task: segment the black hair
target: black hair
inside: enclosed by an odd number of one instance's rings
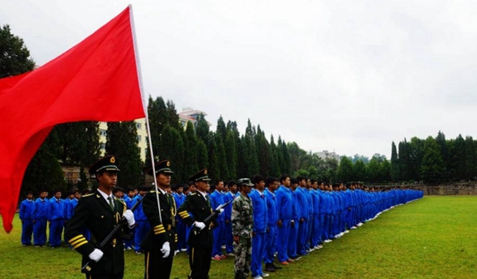
[[[261,182],[262,181],[266,182],[265,181],[265,179],[260,175],[256,175],[252,177],[252,183],[256,184]]]
[[[238,184],[233,180],[230,181],[226,184],[230,187],[229,188],[232,186]]]
[[[282,174],[279,178],[280,183],[281,183],[286,180],[286,179],[290,177],[288,174]]]
[[[273,183],[278,181],[279,180],[275,177],[268,177],[266,180],[266,186],[267,186]]]

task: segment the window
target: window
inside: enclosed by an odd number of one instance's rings
[[[100,136],[106,137],[107,135],[107,130],[103,129],[100,129]]]
[[[140,136],[142,135],[138,135],[137,138],[138,143],[141,142],[142,137]]]
[[[136,129],[141,129],[141,123],[136,123]]]

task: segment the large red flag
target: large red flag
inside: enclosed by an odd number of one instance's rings
[[[142,100],[130,16],[131,8],[129,7],[120,14],[87,38],[60,56],[34,71],[9,78],[0,79],[0,188],[3,192],[0,196],[0,212],[5,230],[10,232],[24,173],[29,162],[55,124],[78,121],[129,121],[145,116]]]

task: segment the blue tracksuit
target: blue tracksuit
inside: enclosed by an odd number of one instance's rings
[[[260,276],[263,274],[262,267],[262,261],[264,254],[267,234],[268,228],[268,211],[266,199],[264,193],[257,190],[253,190],[249,195],[252,201],[253,207],[253,231],[255,234],[252,240],[252,250],[251,269],[252,277]]]
[[[50,223],[50,229],[49,242],[51,247],[57,247],[61,245],[61,237],[65,221],[65,204],[64,200],[53,197],[49,200],[48,219]]]
[[[277,244],[278,260],[281,262],[287,261],[289,257],[287,249],[289,241],[291,220],[293,219],[293,198],[292,191],[288,188],[282,185],[276,190],[278,217],[282,224],[278,228],[279,234]]]
[[[278,230],[277,223],[278,219],[278,215],[277,202],[276,195],[267,189],[264,192],[266,198],[268,213],[268,223],[269,231],[266,243],[265,251],[264,256],[264,260],[266,264],[272,264],[274,259],[274,254],[277,250]]]
[[[134,243],[134,247],[136,252],[140,252],[141,251],[140,244],[142,240],[150,230],[150,225],[148,221],[147,217],[144,212],[142,204],[141,204],[135,209],[134,213],[135,221],[137,225],[135,229]],[[143,197],[139,195],[138,196],[134,198],[133,205],[137,202]]]
[[[124,240],[124,245],[125,249],[129,249],[133,248],[134,244],[135,229],[134,227],[131,231],[132,236],[130,240]],[[126,195],[124,198],[124,202],[126,203],[127,209],[131,209],[133,207],[134,203],[134,197],[132,198]]]
[[[289,240],[288,243],[288,256],[292,258],[298,257],[297,252],[297,243],[299,228],[300,216],[302,216],[302,209],[299,201],[299,197],[297,196],[301,195],[295,190],[296,191],[292,191],[293,205],[292,204],[293,212],[293,216],[292,220],[294,220],[295,221],[291,223]]]
[[[225,237],[226,252],[229,253],[233,253],[233,245],[232,224],[231,220],[232,210],[232,202],[230,202],[225,208],[224,212],[225,232]],[[224,202],[228,202],[230,200],[234,201],[232,200],[238,195],[238,191],[235,195],[230,191],[225,194],[224,198]]]
[[[176,216],[176,231],[178,239],[176,250],[186,249],[187,248],[186,237],[186,226],[182,219],[178,216]],[[176,208],[178,208],[182,205],[184,201],[186,196],[183,194],[173,193],[173,196],[176,204]]]
[[[306,189],[299,187],[297,187],[294,193],[296,197],[299,209],[298,215],[298,219],[299,220],[295,219],[295,226],[298,226],[297,239],[297,248],[296,250],[299,255],[303,255],[306,254],[306,243],[307,229],[309,220],[308,213],[308,204],[307,197],[305,193]]]
[[[30,245],[32,244],[31,240],[33,232],[33,221],[34,201],[31,199],[26,199],[21,203],[20,207],[19,216],[21,220],[22,224],[22,232],[21,241],[23,245]]]
[[[213,238],[212,257],[216,255],[222,256],[222,250],[221,248],[224,234],[225,230],[224,219],[224,215],[223,213],[219,215],[218,215],[216,219],[216,224],[218,225],[214,228],[213,233]],[[220,205],[224,203],[224,195],[223,193],[218,191],[214,191],[210,196],[210,201],[212,209],[214,210]]]
[[[34,226],[34,245],[41,246],[45,245],[46,239],[46,231],[48,215],[48,211],[49,203],[48,199],[37,198],[34,205],[34,209],[33,218],[35,223]]]

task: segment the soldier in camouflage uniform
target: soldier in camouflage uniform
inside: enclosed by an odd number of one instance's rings
[[[235,265],[234,264],[235,279],[246,279],[250,270],[252,243],[253,212],[252,200],[248,196],[253,185],[249,178],[243,178],[238,180],[237,185],[241,193],[234,199],[232,207],[232,230],[234,241]]]

